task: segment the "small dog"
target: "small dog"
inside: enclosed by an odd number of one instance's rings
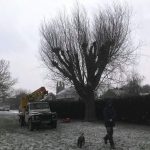
[[[78,137],[77,144],[77,146],[80,148],[82,148],[83,145],[84,147],[85,141],[84,133],[80,133],[82,134]]]

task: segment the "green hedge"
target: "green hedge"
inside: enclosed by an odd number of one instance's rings
[[[124,121],[138,123],[150,123],[150,95],[146,96],[141,96],[131,97],[121,98],[111,99],[113,103],[113,105],[116,111],[117,117],[115,118],[119,121]],[[49,102],[51,107],[51,110],[57,112],[59,118],[62,118],[69,117],[73,119],[84,119],[84,102],[74,101],[70,100],[66,100],[52,101]],[[101,120],[103,119],[102,111],[104,107],[104,103],[106,99],[97,100],[95,101],[96,107],[96,114],[98,119]]]
[[[117,113],[117,119],[119,120],[131,122],[136,123],[148,123],[149,125],[150,121],[150,96],[138,96],[134,97],[130,97],[119,99],[113,100],[113,104]]]
[[[58,101],[50,101],[49,103],[52,111],[53,111],[57,112],[58,118],[64,118],[69,117],[75,119],[83,119],[84,117],[84,106],[83,102],[68,100],[60,100]]]

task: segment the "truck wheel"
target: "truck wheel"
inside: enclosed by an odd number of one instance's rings
[[[22,127],[21,120],[20,116],[19,118],[19,123],[20,127]]]
[[[20,127],[23,127],[23,122],[22,117],[19,122],[20,123]]]
[[[52,128],[56,128],[57,126],[57,121],[53,121],[55,122],[52,122]]]
[[[25,124],[24,118],[25,117],[21,116],[19,118],[19,123],[20,127],[23,127]]]
[[[30,131],[33,131],[34,127],[33,124],[31,120],[29,120],[28,123],[28,127]]]

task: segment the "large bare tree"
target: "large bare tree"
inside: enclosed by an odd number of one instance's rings
[[[60,76],[66,79],[71,82],[74,86],[76,90],[85,103],[85,119],[88,121],[95,119],[95,110],[94,93],[96,89],[102,81],[111,77],[112,72],[119,68],[129,60],[131,55],[133,51],[129,47],[129,32],[130,34],[129,25],[129,12],[126,8],[119,5],[114,5],[114,7],[108,7],[104,10],[100,10],[96,15],[94,15],[92,20],[89,19],[85,10],[81,9],[78,7],[73,11],[72,16],[61,15],[57,18],[52,20],[48,23],[44,22],[41,29],[41,33],[42,37],[41,42],[41,48],[40,53],[42,60],[51,73],[55,73],[55,75]]]
[[[10,88],[16,83],[16,79],[12,79],[9,69],[9,62],[5,60],[1,59],[0,62],[0,101],[4,101],[7,97],[9,94]]]

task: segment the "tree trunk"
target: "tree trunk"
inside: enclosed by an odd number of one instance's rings
[[[84,114],[85,121],[95,121],[96,119],[95,104],[95,102],[94,93],[90,93],[92,94],[89,94],[87,98],[86,98],[84,102],[85,102],[85,116]]]

